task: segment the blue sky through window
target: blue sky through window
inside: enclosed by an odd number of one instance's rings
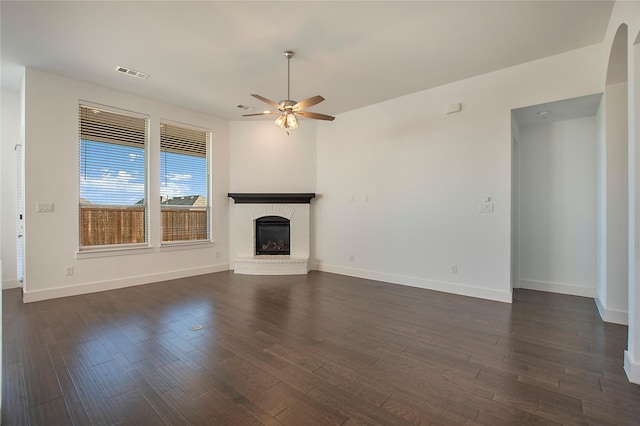
[[[80,197],[85,201],[93,204],[114,205],[133,205],[145,198],[145,160],[144,149],[125,145],[81,140],[80,147]],[[206,158],[166,152],[161,152],[161,195],[168,197],[199,195],[206,197],[206,187],[207,179]]]
[[[162,198],[171,198],[181,196],[201,196],[206,197],[207,179],[207,174],[206,159],[207,158],[161,151],[161,158],[160,189]]]

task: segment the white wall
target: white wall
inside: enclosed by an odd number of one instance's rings
[[[370,106],[338,116],[334,122],[318,127],[318,191],[322,196],[315,205],[316,223],[316,268],[323,270],[503,301],[511,301],[510,266],[511,162],[511,138],[510,111],[515,108],[590,94],[602,91],[603,73],[601,46],[597,45],[495,72]],[[494,214],[479,213],[479,203],[488,195],[494,204]],[[443,108],[453,102],[463,102],[463,111],[457,114],[443,115]],[[450,266],[456,264],[458,273],[450,274]]]
[[[230,192],[297,192],[306,193],[315,192],[316,186],[316,122],[312,120],[300,119],[298,128],[290,131],[289,136],[270,119],[258,121],[239,121],[230,123]]]
[[[108,289],[228,269],[228,145],[229,131],[227,122],[214,117],[79,81],[28,68],[25,79],[25,234],[25,264],[24,285],[26,301]],[[83,100],[150,115],[151,140],[149,158],[150,199],[159,199],[159,122],[163,118],[212,130],[213,148],[212,182],[213,236],[216,243],[194,246],[179,250],[160,250],[160,206],[150,208],[150,239],[151,251],[117,256],[77,257],[78,245],[78,101]],[[54,213],[36,213],[36,202],[54,202]],[[65,266],[74,266],[73,276],[65,276]]]
[[[521,127],[519,142],[519,188],[518,192],[519,202],[519,260],[519,287],[543,291],[549,291],[591,297],[595,297],[596,269],[596,184],[597,123],[596,116]]]
[[[512,179],[511,184],[511,279],[512,288],[519,288],[519,261],[520,257],[519,252],[520,247],[519,222],[519,210],[520,198],[519,194],[520,178],[519,174],[520,164],[520,128],[512,111],[511,120],[511,138],[512,136],[511,147],[512,151],[511,156],[511,175]]]
[[[606,85],[603,101],[605,106],[605,139],[600,141],[605,146],[599,149],[604,158],[604,179],[602,200],[605,204],[604,211],[605,215],[601,224],[605,226],[604,238],[601,242],[604,246],[603,273],[598,275],[606,282],[598,285],[597,303],[604,321],[627,324],[628,300],[628,274],[629,268],[628,255],[629,221],[628,208],[628,147],[627,124],[627,82],[622,83]]]
[[[640,119],[637,118],[640,113],[640,8],[638,6],[637,25],[630,27],[635,30],[630,33],[633,43],[630,48],[631,52],[630,68],[632,75],[629,79],[629,118],[629,126],[630,168],[629,172],[630,192],[629,208],[630,214],[629,267],[629,305],[628,318],[629,326],[628,349],[625,353],[625,370],[631,382],[640,384],[640,210],[639,206],[640,200]]]
[[[15,145],[20,143],[20,92],[3,88],[1,94],[0,127],[1,131],[0,146],[0,175],[1,188],[0,211],[1,259],[3,259],[2,282],[2,288],[14,288],[20,286],[17,277],[16,234],[17,194],[16,196],[17,181]]]
[[[604,42],[603,61],[608,62],[619,27],[623,24],[627,25],[627,111],[628,151],[629,155],[628,170],[628,186],[629,190],[628,205],[629,218],[628,241],[628,291],[627,295],[628,305],[628,348],[624,356],[624,367],[628,377],[631,382],[640,384],[640,208],[638,204],[640,200],[640,124],[638,119],[640,110],[640,51],[640,2],[615,1]]]

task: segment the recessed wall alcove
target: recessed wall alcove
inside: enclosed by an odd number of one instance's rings
[[[257,275],[291,275],[308,273],[309,268],[308,264],[310,247],[310,207],[311,199],[315,197],[315,193],[229,193],[228,196],[234,200],[231,210],[231,240],[233,269],[235,273]],[[256,221],[266,217],[272,217],[281,218],[289,222],[289,254],[256,254]]]

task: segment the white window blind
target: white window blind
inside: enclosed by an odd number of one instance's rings
[[[79,150],[80,226],[80,248],[119,244],[132,244],[148,242],[147,232],[146,173],[145,169],[146,147],[148,136],[148,118],[130,113],[104,109],[82,104],[79,106],[80,136]]]
[[[162,242],[209,240],[210,236],[210,205],[208,197],[209,191],[208,155],[211,135],[209,131],[184,127],[168,123],[161,123],[161,160],[160,171],[162,231]]]

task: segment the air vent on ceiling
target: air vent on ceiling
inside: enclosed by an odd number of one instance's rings
[[[241,109],[249,111],[249,110],[253,110],[253,108],[251,107],[240,104],[236,105],[236,107]]]
[[[129,68],[121,66],[117,66],[115,70],[124,74],[135,77],[145,80],[149,78],[149,74],[142,72]]]

